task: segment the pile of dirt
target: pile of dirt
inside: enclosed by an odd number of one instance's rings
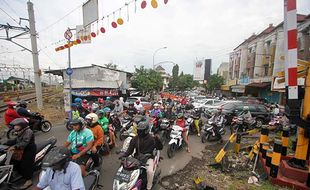
[[[44,99],[43,102],[44,107],[42,110],[38,110],[35,102],[30,104],[28,106],[32,113],[33,112],[39,112],[45,116],[45,120],[46,119],[54,124],[55,123],[63,123],[66,117],[66,114],[64,108],[64,98],[63,93],[58,93],[54,95]]]
[[[253,163],[247,164],[248,159],[247,157],[247,153],[243,152],[238,154],[230,153],[224,158],[229,161],[229,165],[224,171],[221,165],[215,165],[214,159],[219,150],[220,150],[221,146],[217,144],[218,145],[207,145],[205,150],[202,152],[203,156],[201,159],[193,157],[191,161],[187,164],[185,168],[173,175],[165,177],[161,180],[161,186],[168,190],[177,190],[175,189],[184,190],[188,190],[197,189],[195,184],[194,179],[198,178],[203,179],[210,188],[208,189],[219,189],[217,190],[226,189],[236,189],[240,190],[257,189],[286,189],[270,185],[268,181],[261,181],[256,184],[248,184],[249,177],[254,175],[251,172],[253,167]]]

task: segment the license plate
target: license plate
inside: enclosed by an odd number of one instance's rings
[[[131,176],[131,172],[130,171],[122,170],[121,172],[119,171],[117,172],[115,178],[120,181],[122,182],[129,183],[130,181]]]

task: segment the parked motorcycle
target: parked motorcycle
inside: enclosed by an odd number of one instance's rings
[[[140,159],[139,160],[135,158],[130,156],[122,159],[121,167],[118,170],[114,178],[113,183],[113,190],[145,190],[147,184],[146,163],[148,159],[149,158],[153,156],[153,155],[149,154],[141,155],[141,157],[144,157]],[[154,167],[155,174],[154,175],[153,186],[159,181],[161,172],[157,167],[159,163],[160,159],[160,151],[156,150],[154,154]]]
[[[22,176],[20,175],[15,171],[12,170],[14,166],[10,164],[11,159],[13,154],[13,152],[7,150],[11,147],[4,145],[0,145],[0,189],[2,189],[2,187],[7,187],[11,185],[11,184],[15,184],[22,179]],[[44,157],[55,145],[57,141],[56,137],[52,137],[47,140],[36,144],[36,152],[34,168],[36,172],[37,171],[41,169],[41,167],[42,161]],[[14,178],[11,177],[14,176]]]
[[[182,149],[185,145],[185,144],[184,140],[182,136],[183,128],[177,125],[173,125],[172,128],[170,135],[170,139],[169,144],[167,150],[167,152],[168,158],[172,158],[177,150],[178,150]]]
[[[260,119],[259,118],[256,122],[256,118],[251,118],[253,119],[249,122],[251,123],[245,123],[244,118],[235,116],[232,120],[232,122],[230,126],[231,134],[235,132],[243,132],[256,128],[260,128],[262,125],[262,123]]]
[[[30,127],[34,132],[39,131],[41,131],[45,133],[49,132],[51,130],[52,126],[51,122],[45,120],[43,115],[39,113],[34,113],[33,119],[32,117],[30,120],[30,124],[29,122]],[[9,130],[8,128],[7,135],[6,133],[8,139],[11,139],[16,137],[14,130],[14,126],[9,125]],[[37,120],[35,121],[39,124],[37,124],[34,126],[33,120]]]
[[[208,123],[204,126],[202,131],[201,134],[201,142],[204,143],[207,141],[217,141],[221,139],[220,137],[216,135],[216,128],[218,128],[218,131],[221,136],[225,135],[226,131],[224,124],[218,124],[211,122],[213,121],[208,121]]]

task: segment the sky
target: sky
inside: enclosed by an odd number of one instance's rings
[[[99,27],[104,26],[108,31],[104,34],[100,34],[89,43],[71,47],[71,57],[72,67],[87,66],[94,64],[101,65],[112,62],[117,65],[120,69],[133,72],[135,67],[144,66],[151,69],[153,62],[153,55],[156,50],[162,47],[168,47],[157,52],[155,56],[155,63],[168,61],[162,65],[170,74],[173,66],[171,62],[178,64],[184,73],[193,74],[194,61],[202,59],[212,59],[212,72],[214,73],[222,62],[229,62],[228,54],[243,41],[254,33],[258,33],[267,27],[272,22],[275,26],[283,20],[283,0],[168,0],[168,4],[164,4],[164,0],[158,0],[158,8],[154,9],[150,5],[151,0],[147,0],[147,6],[144,10],[140,8],[141,0],[137,0],[137,8],[136,13],[134,3],[129,5],[129,21],[127,21],[127,9],[115,12],[115,16],[111,15],[108,22],[106,18],[98,22]],[[38,35],[39,57],[40,67],[45,69],[50,68],[55,69],[68,67],[68,57],[67,50],[56,52],[55,48],[64,44],[58,42],[64,39],[64,32],[68,27],[73,28],[83,23],[82,5],[87,0],[31,0],[34,5],[36,24]],[[30,53],[7,41],[0,40],[0,63],[11,65],[18,64],[32,67],[32,57]],[[8,23],[17,26],[18,17],[28,18],[27,7],[27,0],[0,0],[0,24]],[[99,19],[118,9],[131,0],[99,0]],[[310,14],[310,0],[297,0],[297,11],[301,14]],[[29,34],[15,40],[31,49]],[[124,24],[115,29],[111,28],[111,22],[121,16],[124,20]],[[0,33],[0,37],[6,36],[3,29]],[[22,27],[29,24],[26,22],[21,22]],[[97,23],[92,27],[96,31]]]

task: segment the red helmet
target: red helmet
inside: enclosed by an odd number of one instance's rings
[[[140,103],[140,100],[136,100],[136,103]]]
[[[98,98],[98,102],[99,104],[103,104],[104,103],[104,99],[102,98]]]
[[[12,107],[17,105],[17,103],[13,101],[10,101],[6,102],[6,104],[8,107]]]
[[[88,103],[88,102],[85,98],[84,100],[83,98],[82,103]]]

